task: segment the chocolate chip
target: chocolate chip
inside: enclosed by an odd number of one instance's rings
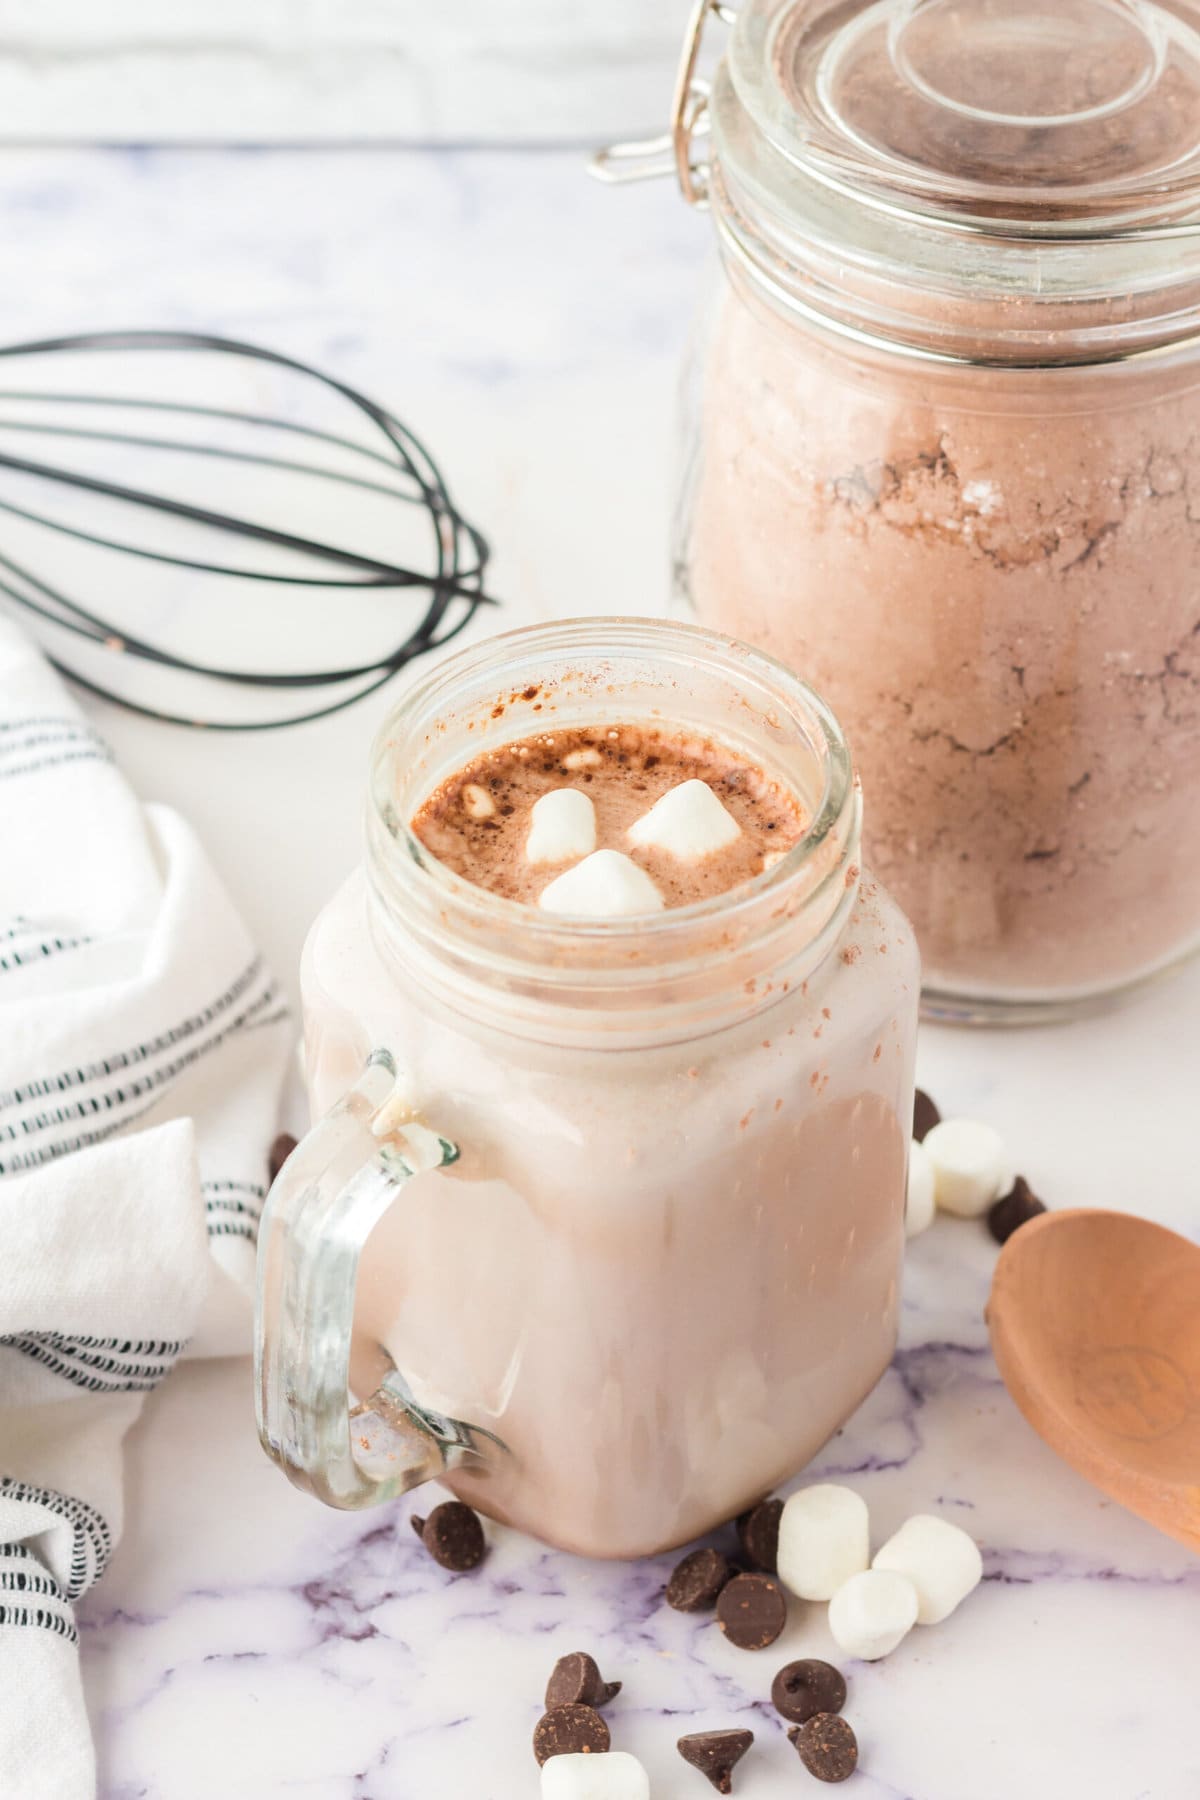
[[[621,1690],[622,1682],[609,1683],[604,1680],[595,1661],[588,1653],[578,1652],[563,1656],[557,1662],[548,1682],[545,1697],[545,1706],[548,1711],[566,1705],[581,1704],[591,1707],[600,1707],[608,1703]]]
[[[788,1720],[802,1725],[817,1714],[838,1714],[844,1705],[847,1691],[844,1678],[836,1667],[820,1659],[806,1659],[789,1663],[776,1675],[771,1692],[772,1701],[779,1713]]]
[[[609,1751],[611,1740],[607,1724],[592,1707],[580,1704],[556,1706],[547,1711],[538,1722],[533,1735],[533,1751],[539,1766],[556,1755],[602,1753]]]
[[[1011,1192],[994,1203],[987,1215],[988,1228],[997,1242],[1003,1245],[1019,1227],[1047,1210],[1045,1206],[1033,1193],[1023,1176],[1018,1175]]]
[[[728,1729],[687,1734],[677,1741],[677,1748],[684,1760],[704,1774],[719,1794],[728,1795],[732,1792],[731,1777],[733,1769],[753,1743],[753,1732],[747,1729]]]
[[[666,1587],[666,1601],[674,1609],[687,1612],[706,1610],[715,1605],[722,1590],[737,1572],[719,1551],[709,1546],[689,1553],[675,1568]]]
[[[784,1503],[775,1497],[761,1501],[738,1518],[736,1524],[737,1533],[744,1556],[757,1568],[769,1573],[776,1573],[779,1530]]]
[[[439,1504],[424,1522],[412,1521],[429,1553],[443,1567],[454,1572],[462,1572],[477,1566],[485,1554],[486,1545],[480,1520],[473,1510],[462,1502],[452,1501]]]
[[[778,1638],[786,1623],[787,1611],[785,1598],[779,1584],[764,1574],[739,1574],[722,1589],[717,1606],[718,1623],[730,1642],[742,1649],[757,1650],[766,1648]]]
[[[936,1104],[926,1092],[918,1088],[915,1092],[912,1136],[916,1141],[922,1142],[929,1131],[941,1121],[941,1114]]]
[[[282,1133],[277,1136],[271,1145],[268,1158],[269,1179],[273,1184],[283,1165],[297,1147],[297,1139],[290,1134]]]
[[[806,1768],[818,1780],[829,1783],[842,1782],[854,1773],[858,1760],[857,1740],[851,1727],[844,1719],[834,1714],[821,1713],[814,1716],[804,1724],[796,1727],[788,1734]]]

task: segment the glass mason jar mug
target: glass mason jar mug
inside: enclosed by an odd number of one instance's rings
[[[721,253],[721,280],[694,342],[676,559],[679,591],[701,621],[765,644],[806,673],[846,723],[870,803],[865,854],[917,928],[931,1009],[952,1016],[1036,1017],[1077,1008],[1170,964],[1200,943],[1200,42],[1196,8],[1124,0],[750,0],[737,10],[705,0],[696,8],[677,97],[673,152],[687,198],[711,205]],[[712,13],[731,26],[711,90],[694,77],[701,29]],[[609,177],[655,171],[653,158],[602,160]]]
[[[599,620],[516,632],[454,656],[407,696],[381,730],[372,755],[366,861],[313,925],[302,968],[308,1079],[317,1123],[272,1188],[262,1230],[257,1328],[259,1423],[265,1447],[295,1482],[337,1506],[370,1505],[435,1476],[485,1512],[573,1550],[601,1556],[645,1554],[685,1541],[729,1516],[807,1461],[878,1380],[894,1348],[919,974],[912,933],[893,903],[859,868],[860,796],[837,720],[803,683],[768,657],[694,627],[628,620]],[[571,725],[654,720],[701,732],[760,762],[795,790],[810,822],[803,840],[773,867],[729,893],[643,918],[593,922],[548,915],[465,882],[431,857],[408,825],[424,798],[483,748]]]

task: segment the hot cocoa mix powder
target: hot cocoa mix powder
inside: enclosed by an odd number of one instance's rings
[[[847,730],[864,783],[866,860],[915,922],[928,980],[977,993],[1088,988],[1131,978],[1166,960],[1200,933],[1200,397],[1189,369],[1168,363],[1036,372],[926,367],[819,345],[737,295],[727,296],[712,343],[686,554],[688,590],[702,621],[772,648],[828,698]]]

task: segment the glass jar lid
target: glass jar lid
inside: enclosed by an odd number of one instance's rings
[[[750,0],[740,12],[729,50],[729,71],[740,103],[776,152],[793,168],[851,193],[862,203],[1022,236],[1085,235],[1159,226],[1200,216],[1200,10],[1182,0],[873,0]]]
[[[1200,0],[751,0],[735,15],[718,0],[699,0],[677,100],[677,166],[710,198],[728,264],[774,302],[840,334],[947,361],[1026,368],[1117,361],[1169,352],[1200,337]],[[698,35],[711,14],[733,29],[710,90],[693,79]],[[707,161],[694,162],[697,121],[712,134]]]

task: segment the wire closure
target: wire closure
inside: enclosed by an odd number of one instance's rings
[[[690,206],[701,209],[707,206],[711,171],[708,161],[696,156],[698,141],[707,137],[710,84],[697,73],[706,25],[711,14],[730,29],[737,24],[738,10],[720,0],[696,0],[687,24],[672,100],[670,131],[656,138],[607,146],[596,153],[589,164],[590,174],[608,185],[622,185],[675,173],[684,198]]]
[[[424,509],[431,523],[435,566],[427,573],[251,519],[0,450],[0,467],[106,497],[116,503],[214,529],[233,540],[273,546],[314,565],[312,574],[281,573],[240,566],[236,560],[205,560],[131,544],[0,498],[0,512],[43,526],[66,537],[190,571],[302,588],[428,592],[426,609],[401,642],[383,656],[327,670],[297,673],[247,671],[191,660],[122,628],[0,550],[0,593],[22,608],[106,651],[241,689],[319,691],[359,682],[352,693],[282,718],[228,721],[169,711],[136,701],[50,656],[53,666],[82,688],[142,716],[172,724],[219,731],[265,731],[326,718],[368,697],[416,657],[455,638],[483,605],[497,604],[482,588],[490,551],[486,538],[456,510],[440,469],[420,440],[389,411],[347,384],[293,357],[233,339],[187,332],[131,331],[84,334],[0,346],[0,359],[79,352],[161,350],[226,354],[305,376],[348,402],[379,436],[377,447],[293,420],[183,401],[48,391],[0,390],[0,400],[133,409],[145,413],[265,427],[294,435],[306,450],[336,448],[375,466],[372,473],[354,473],[310,461],[137,432],[0,420],[0,431],[161,450],[313,476]],[[388,473],[405,479],[411,492],[381,478]]]

